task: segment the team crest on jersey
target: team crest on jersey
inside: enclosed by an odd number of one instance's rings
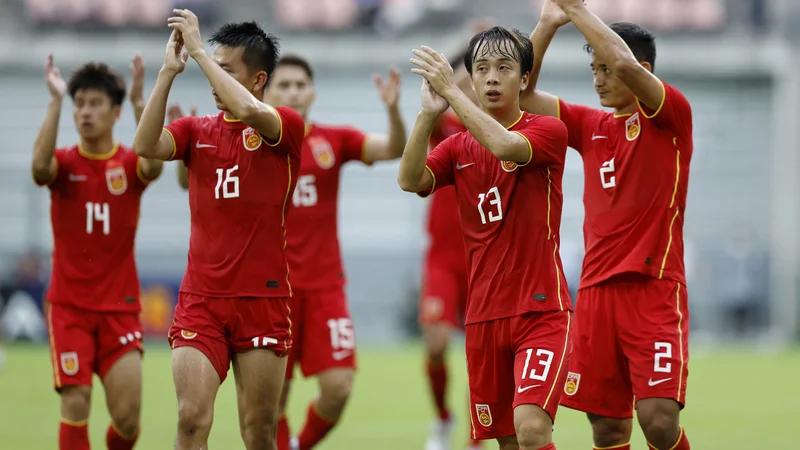
[[[475,407],[479,422],[482,426],[487,427],[492,426],[492,417],[489,405],[485,404],[476,404]]]
[[[64,374],[68,376],[72,376],[78,373],[79,367],[78,356],[76,352],[65,352],[60,354],[60,360],[61,368]]]
[[[564,391],[566,395],[573,396],[577,391],[579,386],[581,375],[578,373],[573,372],[569,372],[565,384]]]
[[[254,151],[261,147],[262,140],[261,136],[257,131],[250,127],[248,127],[242,131],[243,137],[243,141],[245,149],[249,151]]]
[[[632,115],[626,120],[626,136],[628,141],[632,141],[636,139],[639,135],[641,131],[641,124],[638,111]]]
[[[196,337],[197,335],[197,333],[189,330],[183,329],[181,331],[181,336],[185,339],[192,339]]]
[[[329,169],[333,167],[335,163],[335,155],[332,146],[326,139],[313,137],[314,138],[309,138],[309,144],[316,162],[323,169]]]
[[[106,179],[109,192],[115,195],[122,195],[127,189],[127,179],[124,167],[120,165],[111,165],[110,162],[106,169]]]
[[[516,162],[512,161],[502,161],[501,164],[502,169],[506,172],[512,172],[516,170],[519,166]]]

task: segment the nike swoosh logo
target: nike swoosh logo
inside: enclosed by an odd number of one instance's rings
[[[199,140],[196,143],[196,148],[216,148],[216,146],[215,145],[207,144],[201,144]]]
[[[351,350],[341,350],[343,351],[338,351],[333,353],[333,359],[337,361],[340,361],[352,355],[353,351]]]
[[[470,166],[475,164],[475,162],[474,162],[463,165],[460,165],[458,162],[456,165],[456,169],[458,170],[462,170],[462,169]]]
[[[606,136],[596,135],[592,135],[592,140],[604,139],[608,139],[608,137]]]
[[[658,385],[668,381],[672,379],[671,376],[670,378],[660,379],[662,380],[653,381],[651,377],[648,381],[648,386],[650,386],[650,387]]]
[[[530,389],[541,386],[541,384],[535,384],[537,385],[533,385],[525,387],[524,388],[521,386],[518,387],[518,393],[522,393]]]
[[[69,180],[75,182],[85,181],[89,178],[85,175],[69,174]]]

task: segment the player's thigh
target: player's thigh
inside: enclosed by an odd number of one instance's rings
[[[662,280],[651,280],[630,289],[625,306],[619,313],[620,335],[622,347],[629,361],[633,392],[638,400],[650,398],[662,398],[673,399],[681,405],[685,404],[686,383],[688,378],[689,342],[689,316],[687,295],[685,286],[678,282]]]
[[[173,350],[183,347],[190,347],[195,349],[203,355],[212,365],[220,382],[225,380],[230,363],[231,354],[229,341],[225,327],[220,317],[227,316],[232,300],[228,299],[209,298],[192,294],[181,292],[174,313],[174,322],[169,331],[170,344]],[[173,369],[175,369],[175,360],[173,356]],[[194,357],[189,360],[194,363]],[[185,351],[178,354],[184,355]]]
[[[476,323],[467,325],[465,331],[465,344],[470,400],[470,434],[472,439],[495,439],[515,434],[513,411],[513,405],[515,392],[514,361],[514,350],[510,340],[510,319],[499,319],[493,321]]]
[[[63,386],[91,386],[97,355],[96,333],[98,314],[90,311],[81,310],[67,305],[57,304],[46,304],[46,313],[48,325],[51,357],[55,389],[60,392]]]
[[[626,358],[619,347],[613,312],[616,304],[616,289],[601,285],[579,289],[573,318],[572,339],[573,349],[564,387],[564,393],[560,401],[561,405],[601,417],[630,418],[633,414],[633,397]]]
[[[136,349],[132,349],[117,359],[101,378],[106,392],[107,408],[115,425],[121,429],[135,428],[138,423],[140,412],[142,393],[142,353]]]
[[[329,290],[322,290],[307,294],[305,308],[307,308],[304,318],[304,333],[301,351],[303,356],[300,366],[304,376],[313,376],[325,371],[336,368],[344,368],[354,370],[356,366],[356,345],[355,332],[349,311],[345,294],[341,287]]]
[[[286,357],[268,349],[261,348],[238,352],[233,357],[233,368],[237,393],[240,424],[243,429],[248,426],[270,426],[277,421],[286,367]]]
[[[178,403],[179,427],[188,429],[207,428],[211,426],[215,398],[221,382],[220,376],[209,358],[202,351],[195,347],[186,345],[182,345],[172,349],[172,372]]]
[[[525,405],[535,405],[548,413],[552,423],[555,417],[565,386],[572,348],[573,314],[568,311],[551,311],[553,312],[530,313],[512,319],[512,338],[515,348],[514,370],[516,385],[514,407]],[[536,415],[518,413],[518,421],[523,419],[533,421]],[[530,412],[531,408],[524,408],[522,412]]]
[[[143,351],[142,338],[143,340],[142,327],[138,313],[106,313],[101,316],[97,334],[97,373],[103,382],[107,392],[113,397],[131,396],[136,393],[136,398],[140,397],[142,379],[141,364]],[[118,389],[126,389],[125,385],[130,387],[128,393],[110,392]],[[135,397],[124,397],[129,401]]]
[[[458,328],[462,327],[461,316],[461,305],[464,294],[465,283],[462,276],[457,267],[445,261],[440,261],[434,258],[429,258],[426,262],[422,293],[420,297],[419,322],[424,327],[440,324],[445,324]]]

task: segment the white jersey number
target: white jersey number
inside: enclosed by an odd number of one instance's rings
[[[536,357],[544,357],[537,362],[537,365],[542,369],[540,374],[538,373],[536,368],[531,368],[530,372],[528,372],[533,352],[533,349],[527,349],[526,351],[527,355],[522,374],[522,380],[529,379],[537,380],[542,382],[546,381],[554,357],[554,353],[551,351],[543,349],[536,349]]]
[[[667,342],[656,342],[654,346],[656,351],[654,362],[654,372],[669,373],[671,372],[671,362],[664,362],[662,366],[662,358],[667,359],[672,359],[672,347],[671,343]]]
[[[331,345],[334,350],[342,349],[349,350],[355,348],[355,343],[354,332],[351,319],[347,318],[341,318],[337,319],[331,319],[326,322],[330,330]]]
[[[502,204],[500,194],[497,187],[492,187],[486,194],[482,193],[478,195],[478,212],[479,212],[482,224],[487,224],[487,214],[488,216],[488,222],[496,222],[502,220],[503,216]],[[488,215],[484,210],[484,202],[488,199]]]
[[[299,177],[296,187],[293,194],[293,205],[296,207],[311,207],[316,205],[318,201],[317,189],[315,183],[315,175],[304,175]]]
[[[603,188],[607,189],[612,188],[616,186],[616,177],[613,175],[615,171],[614,158],[603,163],[600,169],[600,173],[601,183]]]
[[[233,175],[238,169],[238,165],[226,170],[222,168],[216,168],[217,180],[215,188],[215,199],[220,199],[220,193],[222,198],[235,198],[239,197],[239,178]]]
[[[109,207],[108,203],[99,203],[87,202],[85,205],[87,214],[86,219],[86,230],[87,234],[93,234],[95,222],[102,222],[102,230],[104,235],[110,235],[110,224]]]

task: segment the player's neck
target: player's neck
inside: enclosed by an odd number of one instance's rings
[[[488,114],[496,120],[506,128],[509,128],[518,122],[522,114],[522,112],[518,106],[501,110],[483,110]]]
[[[108,134],[94,139],[88,139],[82,138],[80,142],[80,148],[83,152],[95,155],[101,155],[106,154],[114,150],[114,141],[112,135]]]
[[[615,116],[624,116],[632,114],[638,109],[638,105],[635,101],[634,102],[624,107],[620,108],[615,108],[614,113]]]

